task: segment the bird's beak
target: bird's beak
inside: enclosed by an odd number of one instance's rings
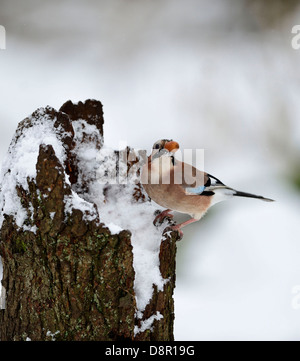
[[[168,150],[170,152],[176,153],[175,152],[179,149],[179,144],[177,142],[173,141],[168,141],[170,142],[166,142],[164,146],[164,148]]]

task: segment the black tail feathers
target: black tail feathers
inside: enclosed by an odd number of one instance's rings
[[[266,198],[262,196],[252,194],[238,191],[234,191],[236,192],[232,195],[235,196],[244,197],[260,199],[264,201],[272,202],[275,200],[267,198]]]

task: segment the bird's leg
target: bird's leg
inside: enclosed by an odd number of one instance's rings
[[[183,233],[181,229],[182,228],[189,224],[193,223],[199,220],[197,219],[192,218],[184,222],[177,225],[171,226],[168,228],[172,228],[170,229],[178,231],[179,235],[180,235],[180,239],[182,239],[183,235]]]
[[[169,209],[167,209],[157,215],[153,222],[154,225],[156,225],[159,220],[159,223],[162,223],[166,217],[173,218],[173,215],[169,213],[173,210]]]
[[[172,226],[170,227],[174,230],[179,230],[185,226],[187,225],[195,222],[199,220],[197,219],[192,218],[184,222],[177,225]]]

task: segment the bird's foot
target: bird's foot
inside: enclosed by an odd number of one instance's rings
[[[162,212],[158,211],[155,212],[155,214],[156,216],[153,222],[154,225],[157,226],[160,224],[161,224],[167,219],[169,222],[172,221],[173,217],[173,215],[171,214],[169,209],[166,210]]]
[[[170,226],[165,229],[166,233],[174,231],[176,231],[178,235],[176,241],[178,241],[182,240],[183,236],[183,233],[180,227],[181,226],[175,225],[171,226]]]

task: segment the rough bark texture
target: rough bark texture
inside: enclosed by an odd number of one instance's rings
[[[36,233],[20,230],[17,226],[12,216],[6,216],[0,231],[0,253],[3,264],[3,276],[2,285],[5,290],[6,308],[0,311],[0,340],[9,340],[91,340],[173,340],[174,305],[172,296],[175,284],[176,233],[162,242],[160,252],[160,267],[163,278],[170,278],[162,293],[154,289],[153,298],[145,310],[143,320],[159,311],[163,315],[162,319],[154,321],[152,329],[134,336],[134,327],[141,324],[135,317],[136,307],[134,289],[134,277],[133,258],[130,229],[113,236],[105,225],[94,220],[88,221],[81,210],[75,209],[65,218],[65,196],[71,195],[71,190],[78,180],[78,163],[73,150],[76,145],[74,139],[73,121],[81,118],[94,125],[103,133],[103,116],[101,102],[89,100],[75,105],[69,101],[63,105],[59,112],[47,107],[48,114],[52,117],[56,127],[60,126],[69,133],[62,141],[68,155],[65,164],[61,164],[52,146],[48,144],[41,145],[36,165],[37,175],[35,180],[28,180],[29,192],[18,186],[17,190],[23,206],[28,210],[28,222],[37,229]],[[147,201],[138,184],[135,195],[136,199]],[[19,131],[31,126],[29,118],[19,124]],[[89,187],[87,178],[80,187]],[[71,185],[66,182],[66,173],[69,177]]]

